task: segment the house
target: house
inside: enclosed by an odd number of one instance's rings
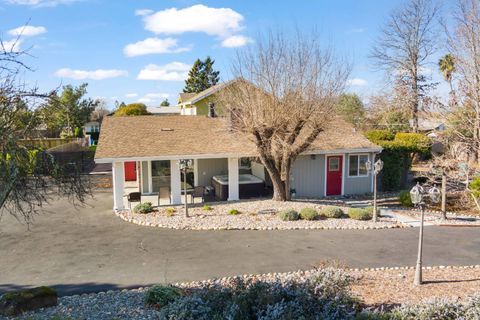
[[[178,106],[166,106],[152,107],[147,106],[147,110],[150,114],[155,115],[163,116],[164,115],[171,115],[180,114],[181,112],[181,108]]]
[[[103,121],[101,134],[95,157],[96,163],[112,163],[114,209],[119,210],[124,208],[125,184],[133,185],[145,196],[160,193],[161,188],[168,189],[171,204],[180,204],[182,200],[182,178],[179,159],[193,159],[193,186],[212,186],[217,199],[230,201],[261,194],[269,184],[268,174],[259,162],[251,161],[248,169],[241,166],[257,156],[256,147],[248,138],[228,129],[228,118],[218,117],[173,115],[160,117],[150,116],[120,117],[108,117]],[[342,120],[336,118],[324,130],[304,153],[299,156],[293,165],[291,175],[291,185],[299,198],[314,198],[366,193],[373,191],[373,176],[366,168],[366,162],[374,160],[375,154],[381,152],[381,148],[368,140]]]
[[[208,106],[210,102],[215,102],[215,94],[226,87],[239,80],[233,80],[226,82],[217,84],[199,93],[180,93],[179,96],[178,105],[181,109],[181,115],[207,115],[209,108]],[[220,112],[222,110],[216,110]]]
[[[87,137],[89,142],[89,145],[94,145],[98,143],[99,134],[100,130],[100,122],[94,121],[90,121],[92,122],[88,122],[84,125],[83,130],[85,137]]]

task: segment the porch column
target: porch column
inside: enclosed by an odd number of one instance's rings
[[[124,209],[123,197],[124,193],[124,162],[114,162],[112,165],[112,174],[113,190],[114,206],[114,210],[120,210]]]
[[[228,158],[228,201],[230,201],[239,200],[239,158],[235,157],[231,158]]]
[[[181,175],[179,163],[179,160],[172,160],[170,161],[171,183],[171,196],[172,204],[181,204]]]

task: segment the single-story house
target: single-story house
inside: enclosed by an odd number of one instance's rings
[[[178,106],[161,106],[157,107],[147,106],[147,111],[153,115],[160,115],[158,116],[171,115],[180,114],[181,112],[181,108]]]
[[[193,186],[215,187],[214,194],[221,200],[238,200],[246,195],[250,198],[260,186],[269,186],[269,177],[260,162],[250,161],[250,168],[244,168],[245,159],[254,159],[257,155],[255,144],[247,138],[229,130],[227,119],[222,117],[190,116],[158,116],[106,117],[103,122],[101,134],[95,157],[96,163],[112,163],[114,210],[124,209],[125,183],[134,183],[144,196],[160,193],[160,188],[169,188],[171,204],[180,204],[182,200],[182,178],[179,159],[193,159]],[[296,192],[297,198],[315,198],[365,193],[373,191],[373,174],[366,169],[366,162],[374,160],[375,154],[381,152],[381,148],[371,142],[341,119],[336,119],[330,123],[305,152],[298,157],[293,165],[291,175],[291,186]]]

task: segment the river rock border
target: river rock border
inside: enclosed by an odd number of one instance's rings
[[[393,229],[408,228],[412,226],[397,221],[395,224],[376,226],[349,226],[339,227],[317,226],[310,226],[300,227],[296,226],[288,227],[277,227],[279,226],[271,227],[202,227],[181,227],[164,225],[141,221],[134,218],[130,218],[125,215],[128,211],[120,210],[114,210],[115,215],[121,219],[127,222],[142,226],[163,228],[168,229],[181,230],[185,230],[204,231],[213,230],[217,231],[222,230],[267,230],[271,231],[276,230],[370,230]]]

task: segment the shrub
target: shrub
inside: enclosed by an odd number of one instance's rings
[[[147,110],[147,108],[145,104],[141,103],[133,103],[123,106],[119,107],[119,109],[115,111],[114,116],[133,116],[144,115],[148,115],[150,114]]]
[[[172,207],[167,207],[165,210],[165,214],[170,217],[171,216],[173,216],[176,211],[176,209]]]
[[[399,195],[399,200],[402,206],[407,207],[412,207],[413,205],[409,191],[401,191]]]
[[[367,208],[349,208],[348,211],[348,215],[351,219],[360,220],[371,220],[373,215],[373,210],[371,210]]]
[[[295,221],[300,219],[298,212],[292,209],[288,209],[280,212],[279,215],[280,219],[284,221]]]
[[[214,208],[209,205],[205,204],[202,208],[202,210],[207,211],[214,210],[212,209]]]
[[[151,202],[147,202],[138,204],[134,207],[134,211],[135,213],[139,213],[144,214],[149,213],[153,211],[153,207]]]
[[[319,215],[315,208],[304,208],[299,212],[300,219],[305,220],[313,220],[317,219]]]
[[[368,139],[373,142],[386,141],[391,141],[395,139],[395,134],[392,132],[388,130],[367,130],[364,135],[368,138],[366,139]]]
[[[229,215],[235,215],[239,214],[239,211],[236,209],[230,209],[228,212]]]
[[[180,289],[176,287],[170,286],[154,285],[147,291],[145,299],[145,303],[149,306],[157,308],[161,308],[167,305],[172,302],[178,298],[182,295]]]
[[[322,208],[321,213],[321,215],[322,215],[328,218],[341,218],[344,214],[343,210],[341,208],[333,206],[329,206]]]

